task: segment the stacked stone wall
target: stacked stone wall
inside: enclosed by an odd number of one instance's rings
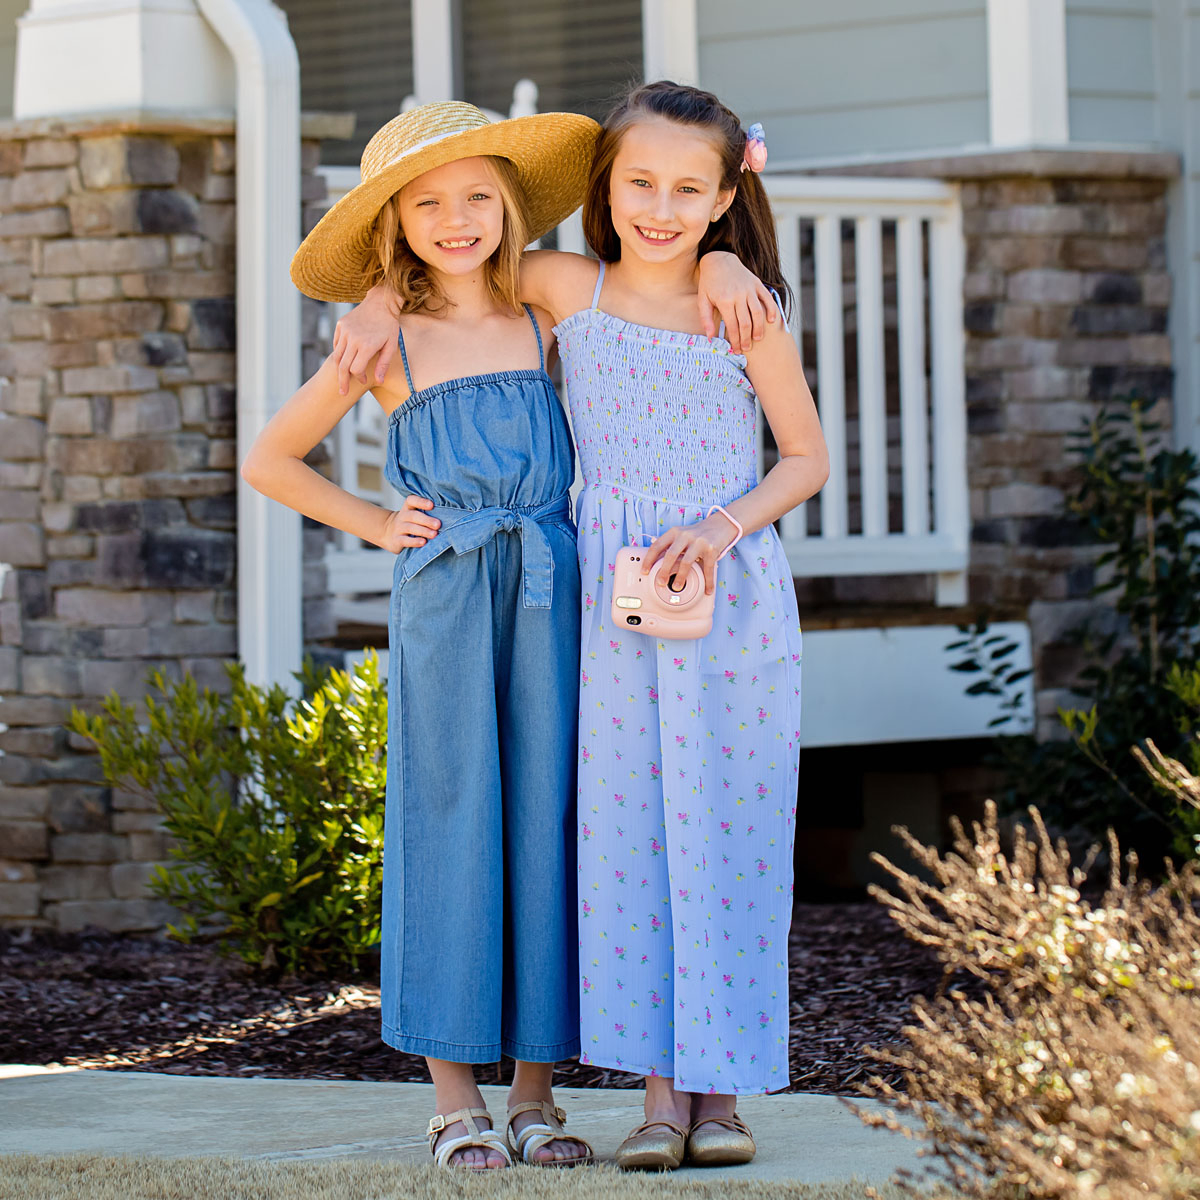
[[[1061,733],[1056,710],[1071,698],[1070,687],[1082,663],[1068,632],[1095,611],[1096,546],[1088,544],[1086,529],[1066,512],[1066,501],[1081,479],[1074,438],[1103,405],[1139,397],[1168,438],[1171,430],[1172,358],[1168,327],[1171,286],[1166,253],[1166,179],[1017,177],[965,182],[962,188],[966,250],[965,306],[968,463],[972,524],[969,594],[972,605],[1029,621],[1034,649],[1039,730],[1044,737]]]
[[[110,690],[131,701],[143,696],[147,671],[161,664],[170,677],[188,671],[207,687],[226,687],[225,663],[236,654],[235,143],[230,133],[177,125],[165,132],[11,126],[0,134],[0,559],[0,751],[0,923],[149,930],[162,925],[167,909],[146,895],[146,881],[167,850],[158,815],[141,798],[105,787],[97,757],[63,727],[73,705],[93,711]],[[306,538],[306,635],[318,639],[331,631],[318,538]],[[304,145],[304,201],[320,201],[316,142]]]

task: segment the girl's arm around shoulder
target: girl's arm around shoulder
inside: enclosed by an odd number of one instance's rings
[[[521,301],[546,310],[556,323],[588,306],[593,292],[599,268],[596,261],[585,256],[565,251],[539,250],[525,253],[521,260],[518,285]]]
[[[318,371],[279,409],[257,437],[241,467],[242,478],[253,488],[305,515],[395,552],[403,546],[420,545],[436,533],[437,522],[414,509],[431,507],[429,502],[411,496],[400,513],[381,508],[339,487],[307,465],[304,460],[368,390],[364,384],[353,378],[345,394],[339,391],[336,354],[330,354]],[[386,385],[374,387],[376,397],[390,409],[389,401],[400,402],[406,393],[401,383],[400,395]]]
[[[343,397],[349,394],[351,380],[357,380],[365,391],[370,385],[369,378],[382,385],[398,348],[400,299],[389,287],[382,283],[371,288],[360,303],[337,322],[333,343],[333,355],[339,392]],[[369,375],[368,370],[373,360],[376,369]]]

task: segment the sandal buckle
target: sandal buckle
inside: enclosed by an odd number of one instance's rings
[[[431,1135],[442,1132],[446,1127],[446,1121],[443,1115],[439,1114],[430,1119],[428,1129],[428,1134]]]

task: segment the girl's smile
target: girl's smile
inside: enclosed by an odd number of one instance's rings
[[[652,229],[641,226],[636,226],[638,233],[647,241],[662,243],[672,242],[680,236],[679,231],[671,231]]]

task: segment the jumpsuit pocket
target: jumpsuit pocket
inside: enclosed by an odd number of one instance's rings
[[[453,549],[447,540],[442,539],[439,546],[439,537],[434,537],[423,546],[402,548],[398,555],[393,580],[394,587],[399,588],[407,583],[426,566],[436,558]]]

